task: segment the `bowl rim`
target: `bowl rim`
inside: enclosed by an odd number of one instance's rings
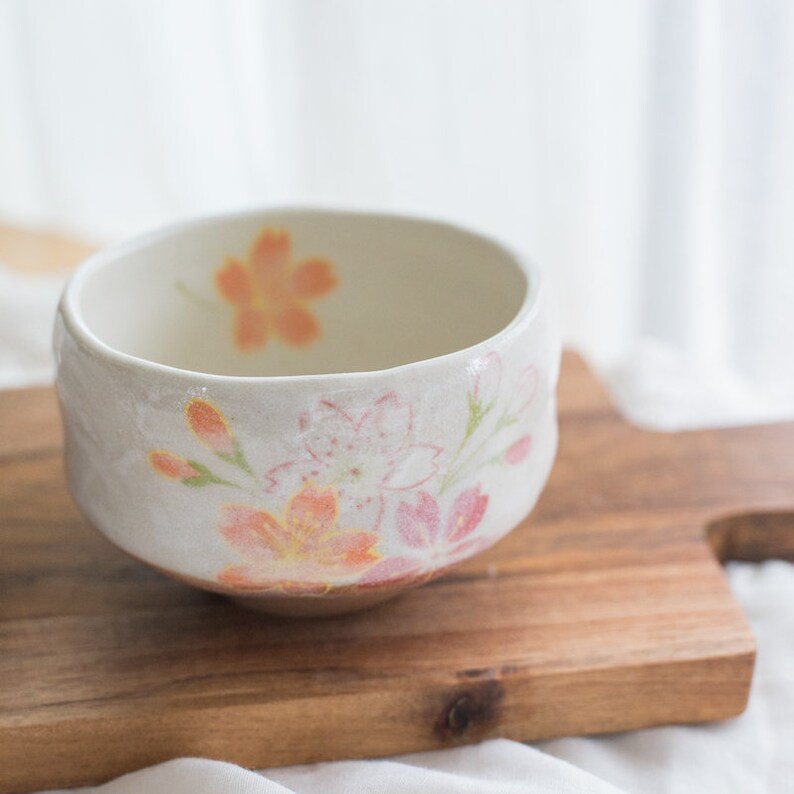
[[[511,340],[528,328],[538,314],[545,286],[541,272],[534,262],[488,234],[461,224],[427,215],[325,207],[318,205],[270,205],[251,209],[209,214],[166,225],[128,240],[107,246],[92,254],[77,267],[66,284],[60,298],[57,312],[69,332],[86,351],[126,369],[139,370],[173,378],[194,380],[197,376],[214,383],[225,383],[326,382],[343,379],[371,379],[454,363],[459,359],[462,363],[486,354],[497,344]],[[287,213],[306,216],[316,215],[403,221],[432,226],[455,233],[472,236],[491,245],[520,271],[525,280],[526,288],[522,303],[511,321],[494,334],[467,347],[439,355],[380,369],[289,375],[227,375],[183,368],[161,363],[122,351],[108,344],[89,328],[78,305],[83,286],[92,275],[120,257],[141,250],[175,234],[206,225],[270,214]]]

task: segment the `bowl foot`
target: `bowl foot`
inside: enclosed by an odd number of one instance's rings
[[[239,596],[230,596],[231,600],[246,608],[276,615],[292,617],[320,617],[342,615],[366,609],[399,596],[403,590],[379,590],[351,595],[330,597],[316,596],[292,597],[278,597],[263,595]]]

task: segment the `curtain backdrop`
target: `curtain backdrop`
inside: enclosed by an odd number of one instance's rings
[[[606,368],[625,373],[643,368],[672,383],[686,374],[711,395],[701,421],[723,397],[735,406],[774,412],[794,403],[794,70],[794,5],[787,0],[540,2],[449,0],[283,0],[7,0],[0,5],[0,217],[76,231],[103,242],[191,215],[265,204],[327,204],[422,213],[466,223],[505,239],[541,262],[556,284],[565,336]],[[614,381],[627,394],[634,388],[631,374]]]

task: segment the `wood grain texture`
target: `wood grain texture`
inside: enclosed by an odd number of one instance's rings
[[[731,596],[715,556],[751,559],[794,555],[792,507],[794,423],[663,435],[640,430],[623,423],[580,358],[565,355],[560,390],[561,438],[559,457],[534,515],[497,546],[433,583],[359,615],[316,621],[291,621],[242,610],[226,600],[170,581],[124,555],[85,523],[69,500],[61,471],[60,436],[51,389],[0,394],[0,791],[22,791],[95,782],[178,755],[203,755],[256,767],[424,750],[500,736],[524,740],[728,718],[745,708],[754,660],[754,642],[746,622]]]

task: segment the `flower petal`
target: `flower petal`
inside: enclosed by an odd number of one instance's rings
[[[269,469],[263,476],[263,486],[266,493],[270,494],[285,490],[294,490],[294,488],[287,487],[286,483],[291,480],[298,482],[296,478],[299,474],[297,470],[295,461],[285,461]]]
[[[446,524],[445,535],[448,542],[453,543],[460,541],[474,531],[482,519],[488,503],[488,496],[482,493],[479,485],[468,488],[460,493],[454,501]]]
[[[344,409],[329,400],[321,400],[314,410],[301,415],[299,425],[306,449],[313,461],[335,465],[341,449],[345,451],[345,459],[356,456],[350,454],[356,446],[355,440],[357,431],[356,422]]]
[[[394,584],[418,575],[422,570],[422,564],[419,559],[406,556],[385,559],[367,571],[357,580],[356,584],[367,587],[374,587],[389,584]]]
[[[313,299],[323,296],[335,288],[338,283],[330,261],[323,259],[315,258],[306,260],[297,265],[290,278],[290,282],[293,294],[298,297],[306,299]]]
[[[221,268],[215,272],[215,283],[217,291],[224,300],[235,306],[242,307],[250,305],[252,298],[252,284],[250,271],[239,260],[229,257]]]
[[[301,581],[290,579],[278,579],[279,570],[276,565],[270,570],[255,569],[244,565],[234,565],[226,568],[218,574],[217,579],[220,583],[242,590],[259,591],[267,591],[278,590],[291,595],[321,595],[329,589],[329,585],[323,582]]]
[[[185,408],[185,416],[189,428],[200,442],[214,453],[220,455],[236,455],[236,449],[232,436],[225,419],[219,410],[208,401],[195,398],[188,402]]]
[[[499,355],[496,351],[491,351],[475,362],[476,371],[472,393],[473,400],[485,411],[493,403],[499,395],[502,376],[502,363]]]
[[[288,532],[295,542],[301,545],[317,546],[323,536],[334,529],[337,517],[337,496],[334,488],[318,489],[310,482],[305,484],[301,490],[291,498],[286,510],[285,519],[285,525]]]
[[[436,544],[440,519],[438,502],[428,493],[421,490],[416,496],[416,502],[414,506],[404,501],[397,506],[395,517],[397,529],[403,540],[407,545],[413,548],[430,548]]]
[[[413,411],[411,403],[399,399],[395,393],[389,392],[379,398],[365,411],[357,425],[357,433],[361,443],[366,445],[370,455],[378,454],[386,456],[395,454],[409,443],[413,426]]]
[[[220,531],[229,544],[249,559],[266,560],[274,560],[281,556],[290,545],[291,537],[270,513],[245,505],[233,504],[224,506],[221,511]]]
[[[447,564],[451,564],[473,556],[495,544],[495,541],[490,537],[482,538],[481,537],[470,538],[452,546],[447,555]]]
[[[250,261],[255,284],[258,289],[265,297],[269,297],[275,287],[282,291],[287,278],[291,252],[291,241],[289,233],[286,229],[277,229],[265,228],[254,241],[250,254]]]
[[[378,534],[371,532],[355,531],[343,531],[334,533],[324,541],[320,559],[322,563],[343,568],[347,571],[351,572],[362,567],[367,567],[378,561],[381,555],[375,550],[379,540]]]
[[[148,460],[151,467],[155,472],[169,479],[176,480],[182,480],[201,476],[202,473],[183,457],[163,450],[153,450],[148,453]]]
[[[252,307],[243,307],[236,312],[233,333],[235,346],[241,351],[246,352],[262,348],[266,345],[268,334],[268,328],[267,315],[262,310]]]
[[[528,456],[531,446],[531,438],[528,434],[520,438],[511,445],[504,453],[504,461],[510,465],[517,465],[524,461]]]
[[[308,309],[297,305],[292,305],[280,311],[275,318],[275,333],[286,343],[298,347],[307,346],[321,335],[318,321]]]
[[[259,577],[260,572],[256,571],[249,566],[241,565],[234,565],[224,568],[217,576],[217,580],[221,583],[239,589],[264,590],[273,588],[271,584]]]
[[[392,467],[383,481],[383,487],[392,490],[411,490],[427,482],[437,473],[438,467],[435,461],[442,452],[442,448],[429,444],[416,444],[408,447],[394,455]]]
[[[274,583],[273,588],[281,590],[286,594],[293,595],[313,595],[317,596],[322,595],[330,589],[330,584],[325,582],[317,581],[304,581],[282,580]]]
[[[514,415],[521,413],[528,408],[535,396],[539,382],[539,374],[537,369],[534,365],[530,365],[522,371],[515,386],[509,402],[508,413]]]

